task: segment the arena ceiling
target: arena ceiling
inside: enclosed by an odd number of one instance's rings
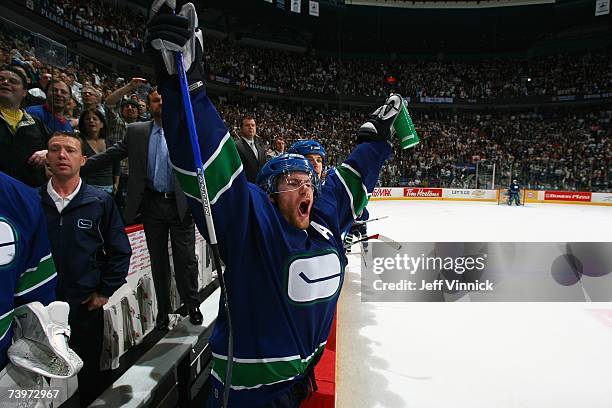
[[[344,0],[344,4],[348,5],[359,6],[392,7],[390,8],[419,8],[442,9],[477,9],[499,7],[505,7],[555,3],[556,0]]]
[[[612,44],[612,20],[610,16],[594,17],[595,0],[497,0],[428,1],[376,0],[320,0],[320,17],[308,16],[308,0],[302,0],[302,13],[298,14],[289,11],[290,0],[284,0],[285,7],[281,10],[276,4],[261,0],[195,0],[200,16],[201,26],[226,34],[233,39],[251,38],[294,45],[306,50],[313,49],[321,52],[355,54],[394,54],[398,55],[417,54],[468,54],[524,52],[547,42],[562,42],[569,38],[581,38],[588,42],[592,37],[605,38]],[[433,4],[441,6],[434,8],[424,7]]]

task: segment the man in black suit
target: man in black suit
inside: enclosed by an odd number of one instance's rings
[[[128,125],[124,139],[100,154],[90,157],[82,170],[89,173],[109,162],[129,158],[128,190],[124,213],[125,225],[134,224],[138,217],[143,224],[149,253],[158,306],[157,327],[162,329],[168,326],[168,313],[172,312],[170,302],[170,268],[167,237],[169,232],[172,247],[176,284],[180,297],[188,311],[192,323],[199,326],[203,320],[197,296],[197,263],[195,253],[195,230],[193,218],[188,208],[185,197],[172,171],[162,126],[162,98],[156,89],[152,89],[148,98],[152,121],[132,123]]]
[[[257,174],[261,168],[266,162],[266,150],[264,145],[256,135],[256,124],[255,119],[249,116],[247,116],[242,118],[240,130],[240,135],[235,139],[235,143],[244,168],[246,177],[249,182],[255,183]]]

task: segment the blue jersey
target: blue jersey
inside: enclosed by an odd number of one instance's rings
[[[73,133],[73,129],[69,121],[62,116],[53,114],[48,106],[49,105],[36,105],[25,108],[27,113],[40,119],[46,127],[50,134],[57,132]]]
[[[520,190],[520,185],[517,183],[511,183],[509,187],[509,193],[512,194],[519,194]]]
[[[361,214],[357,217],[356,221],[365,221],[369,220],[370,216],[369,211],[368,212],[367,208],[364,208]]]
[[[325,184],[325,181],[327,177],[331,177],[336,171],[336,167],[334,166],[330,167],[324,172],[324,177],[322,181],[322,184]]]
[[[345,257],[341,233],[346,231],[365,206],[377,180],[382,164],[392,151],[388,142],[361,143],[335,172],[327,177],[320,196],[316,198],[310,215],[311,223],[307,230],[301,230],[289,224],[269,198],[258,186],[247,182],[236,147],[223,121],[204,92],[191,95],[208,190],[221,256],[226,266],[224,277],[226,282],[234,332],[234,361],[229,406],[253,406],[266,404],[285,392],[303,376],[310,363],[322,353],[330,331],[344,274]],[[203,235],[207,234],[180,95],[175,91],[176,85],[168,83],[160,87],[164,101],[163,120],[171,161],[182,188],[188,196],[198,228]],[[213,387],[224,382],[227,359],[228,326],[221,303],[217,321],[209,341],[213,355]],[[212,394],[220,393],[217,386]]]
[[[0,172],[0,274],[2,283],[0,287],[0,370],[4,368],[8,362],[6,352],[12,341],[12,320],[14,307],[37,300],[46,305],[55,299],[56,272],[50,250],[45,219],[41,209],[40,198],[35,190]]]

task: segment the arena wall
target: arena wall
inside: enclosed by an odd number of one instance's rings
[[[476,189],[438,188],[404,187],[376,187],[373,192],[370,199],[375,201],[390,200],[428,200],[451,201],[464,201],[487,202],[497,203],[497,198],[498,190]],[[572,204],[606,206],[612,206],[612,192],[606,193],[583,192],[573,191],[550,191],[526,190],[525,197],[526,203],[559,204]]]

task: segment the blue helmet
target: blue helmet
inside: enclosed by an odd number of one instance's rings
[[[322,145],[318,142],[314,140],[301,140],[294,143],[287,151],[287,153],[291,153],[298,154],[305,156],[309,154],[316,154],[320,155],[324,160],[326,155],[325,150]]]
[[[299,154],[294,154],[286,153],[273,158],[266,163],[259,171],[257,175],[256,182],[266,193],[270,194],[277,193],[277,178],[281,175],[285,175],[294,172],[305,172],[310,176],[314,189],[314,195],[318,196],[320,189],[320,181],[311,163],[303,156]]]

